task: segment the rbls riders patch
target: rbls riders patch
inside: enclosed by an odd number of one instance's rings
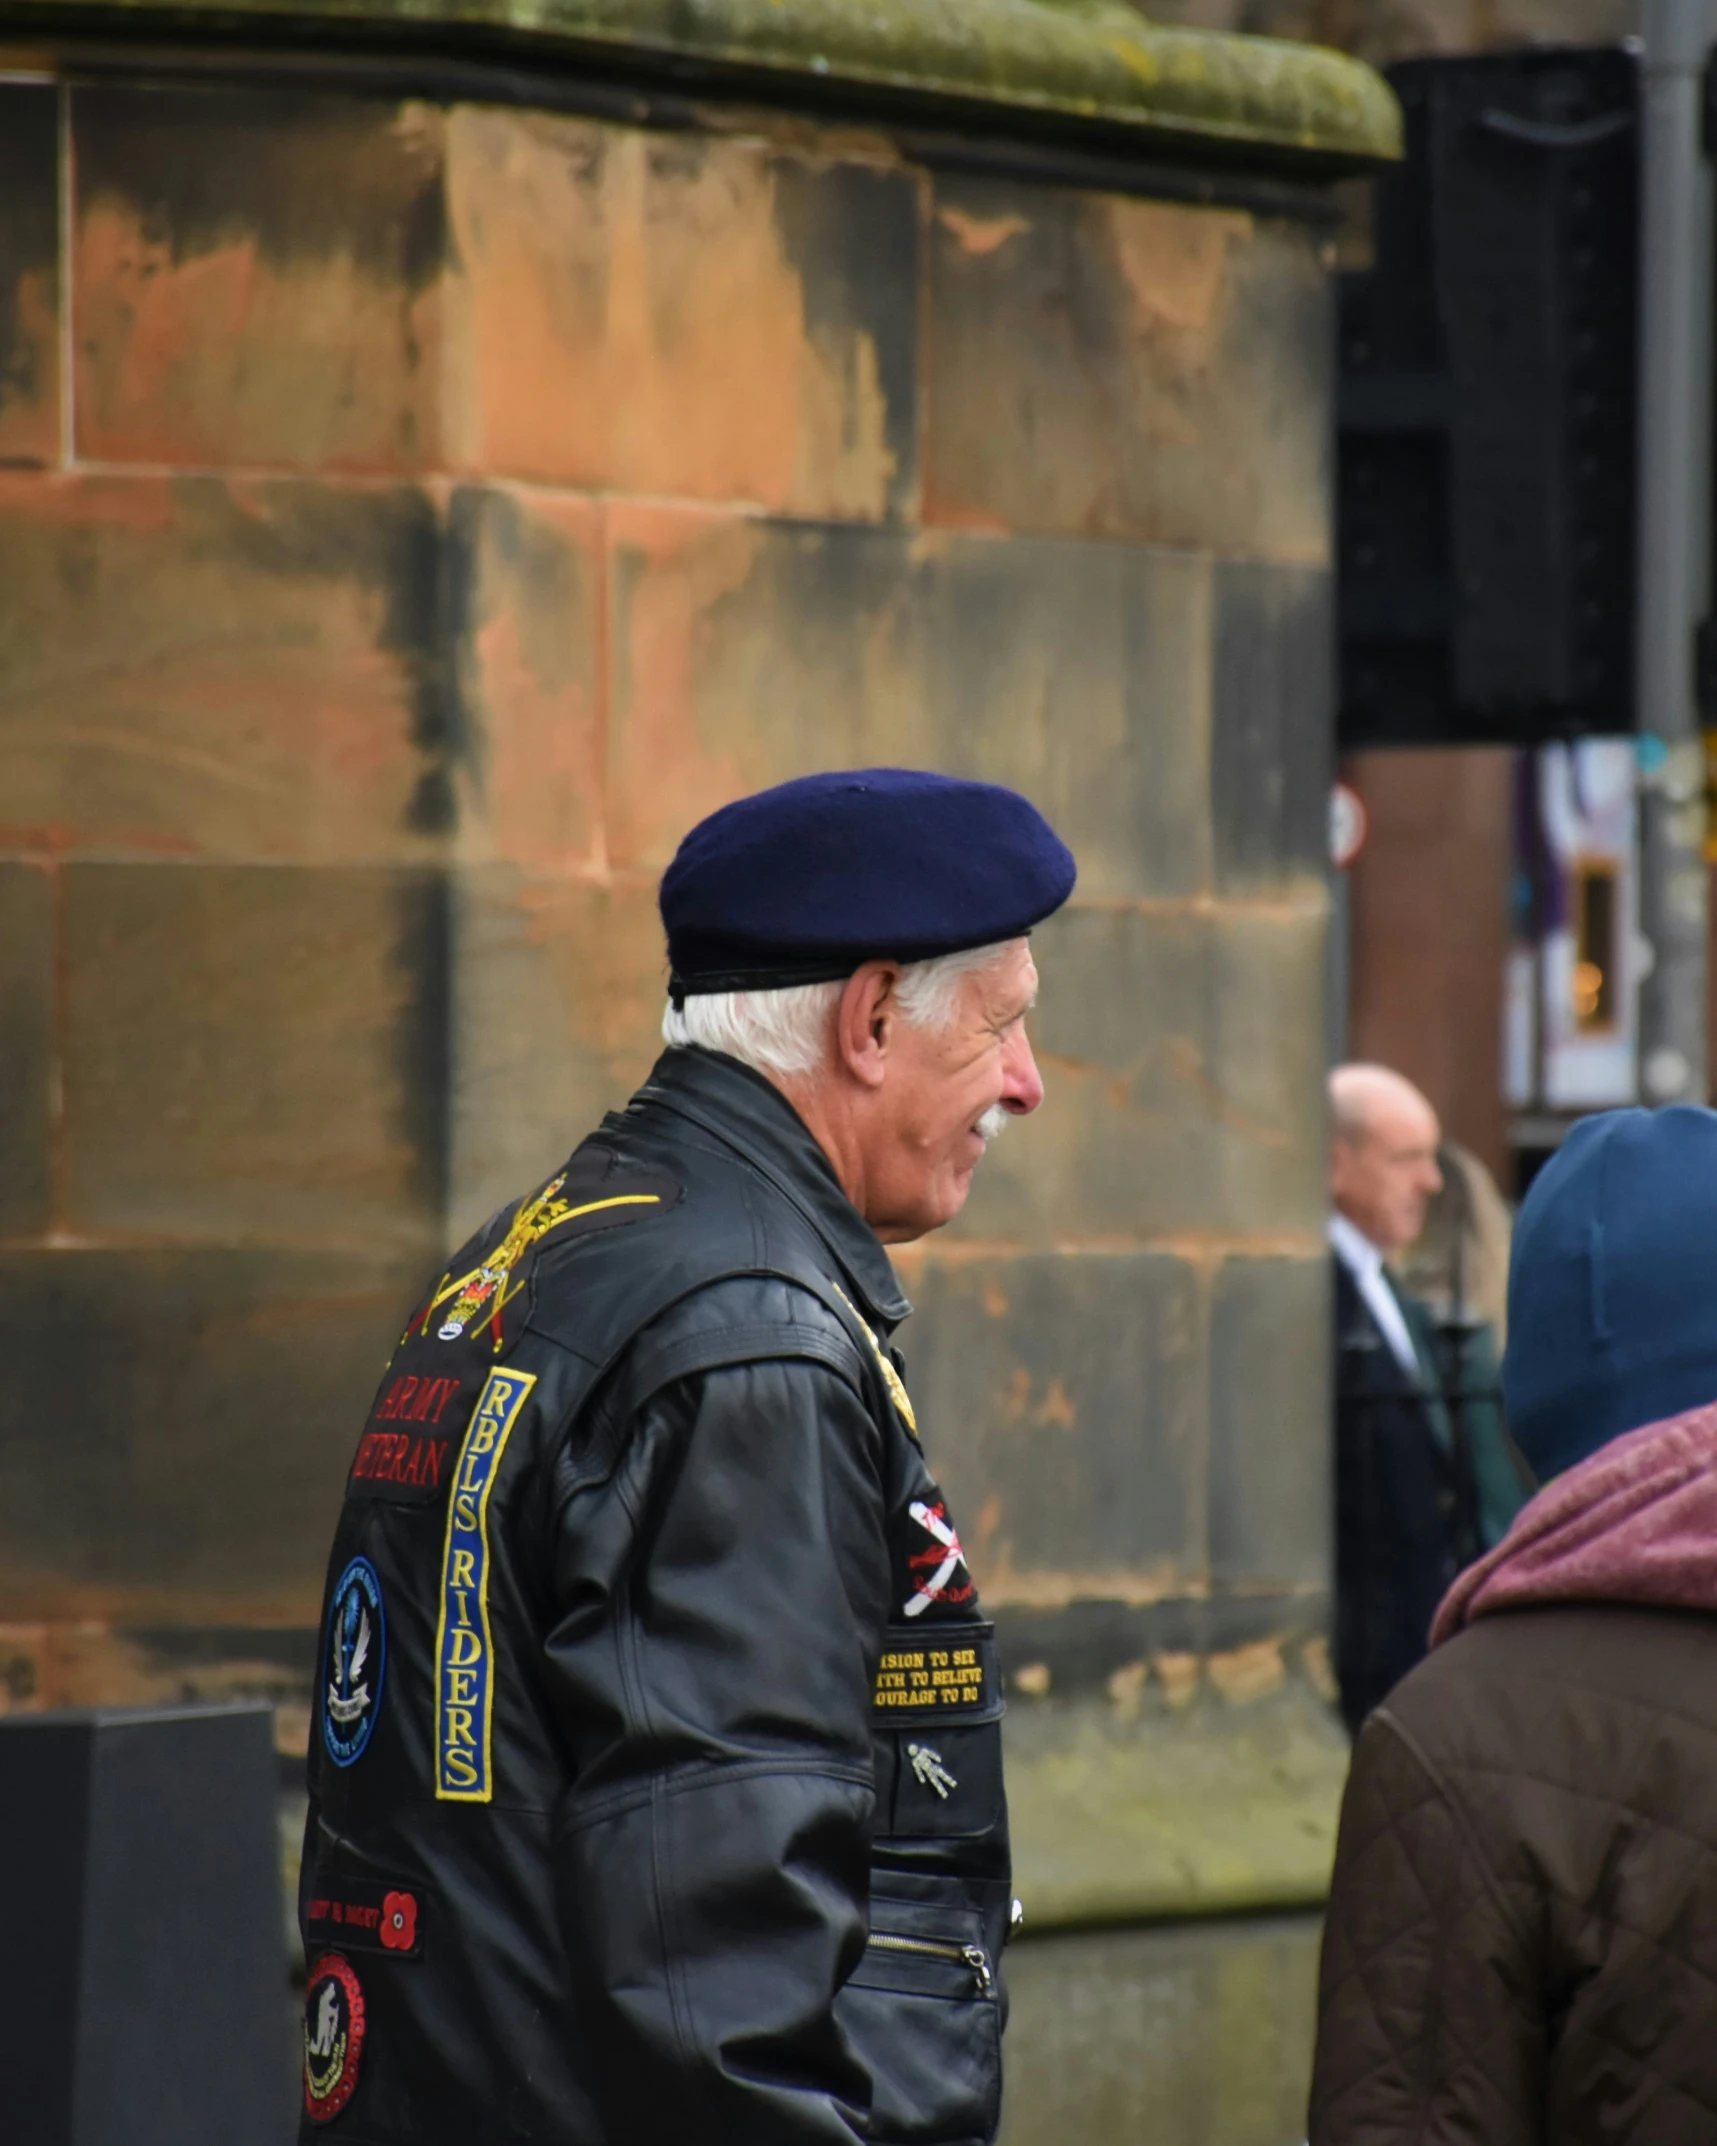
[[[436,1800],[486,1802],[492,1799],[493,1638],[489,1614],[489,1500],[513,1429],[536,1382],[536,1375],[497,1367],[490,1372],[461,1445],[448,1509],[437,1636]]]
[[[361,1756],[371,1738],[379,1714],[386,1663],[386,1624],[379,1576],[367,1557],[353,1558],[338,1578],[330,1599],[323,1664],[323,1728],[326,1751],[337,1766],[349,1767]]]
[[[351,2099],[358,2082],[365,2031],[365,2003],[359,1980],[349,1961],[336,1951],[318,1956],[307,1972],[303,2031],[303,2078],[305,2110],[312,2121],[325,2124],[339,2115]]]

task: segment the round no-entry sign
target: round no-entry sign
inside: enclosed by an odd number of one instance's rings
[[[1338,782],[1332,786],[1329,804],[1329,846],[1331,862],[1337,869],[1345,869],[1356,859],[1365,842],[1368,830],[1368,816],[1360,796],[1348,785]]]

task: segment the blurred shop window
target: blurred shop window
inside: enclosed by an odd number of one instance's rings
[[[1517,1164],[1514,1192],[1518,1198],[1578,1113],[1637,1101],[1638,999],[1645,962],[1639,926],[1638,763],[1632,740],[1600,738],[1524,751],[1517,761],[1510,944],[1505,966],[1502,1077]]]
[[[1614,859],[1581,857],[1573,867],[1575,938],[1571,999],[1576,1033],[1584,1036],[1611,1032],[1615,1026],[1619,953],[1617,929],[1617,869]]]

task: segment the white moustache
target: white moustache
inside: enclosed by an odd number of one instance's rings
[[[1001,1134],[1008,1122],[1010,1115],[1002,1105],[998,1104],[986,1110],[976,1122],[974,1129],[986,1146]]]

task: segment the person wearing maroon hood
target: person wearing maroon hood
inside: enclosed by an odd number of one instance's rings
[[[1542,1484],[1501,1543],[1456,1580],[1432,1623],[1432,1651],[1363,1726],[1346,1792],[1323,1947],[1309,2146],[1712,2146],[1717,2140],[1717,1111],[1617,1111],[1581,1121],[1532,1187],[1513,1238],[1504,1391],[1513,1436]]]

